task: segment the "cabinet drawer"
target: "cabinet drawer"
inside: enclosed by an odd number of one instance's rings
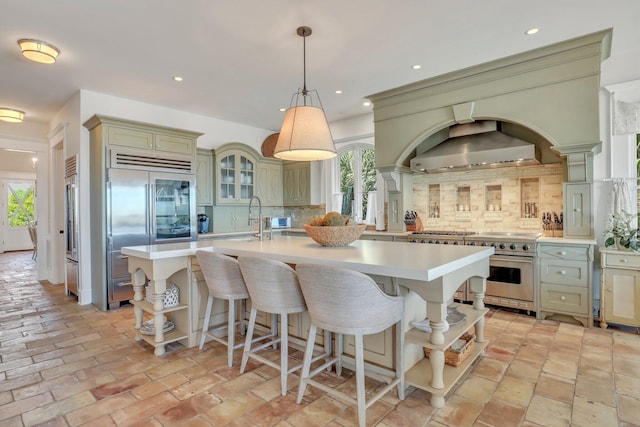
[[[590,246],[564,246],[548,245],[540,244],[540,251],[539,255],[541,259],[546,258],[569,260],[588,260]]]
[[[603,255],[603,266],[610,267],[618,267],[634,269],[640,269],[640,256],[630,253],[629,254],[623,253],[617,253],[615,254],[609,253]]]
[[[572,286],[554,285],[543,283],[541,285],[541,294],[540,309],[556,312],[560,312],[583,315],[589,315],[591,308],[591,302],[589,297],[587,288],[581,288]]]
[[[544,259],[540,259],[540,281],[549,283],[572,286],[587,287],[588,283],[589,264],[584,261],[556,260]]]
[[[125,146],[126,147],[151,150],[153,147],[153,134],[150,132],[145,132],[137,130],[110,126],[108,129],[108,144],[113,145]]]

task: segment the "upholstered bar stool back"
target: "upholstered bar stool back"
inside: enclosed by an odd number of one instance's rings
[[[246,256],[240,256],[238,260],[250,297],[252,306],[241,366],[241,372],[244,372],[249,358],[253,358],[267,365],[280,370],[282,396],[286,395],[288,374],[301,368],[301,364],[288,368],[288,348],[290,340],[304,346],[304,342],[288,336],[288,314],[305,312],[307,308],[300,288],[295,270],[286,264],[278,261]],[[255,329],[255,323],[258,310],[272,314],[272,330],[270,334],[263,337],[270,340],[252,348],[251,343]],[[280,342],[280,365],[262,356],[257,353],[268,347],[276,345]],[[275,321],[279,315],[280,321],[280,333],[277,337],[277,327]]]
[[[199,348],[202,350],[207,336],[227,346],[228,355],[228,367],[233,365],[233,350],[242,347],[243,343],[235,344],[235,335],[236,325],[240,325],[241,333],[244,334],[244,303],[249,296],[238,262],[235,258],[204,250],[197,250],[196,255],[207,285],[209,294],[203,324]],[[228,319],[226,325],[219,325],[209,330],[209,326],[214,299],[228,300]],[[214,333],[227,328],[227,339],[219,337]],[[240,320],[237,319],[236,306],[241,301]]]
[[[404,400],[404,336],[403,321],[404,303],[403,298],[386,295],[371,278],[361,273],[351,270],[323,265],[303,263],[296,266],[300,284],[310,315],[311,323],[300,381],[297,403],[301,402],[307,383],[348,402],[357,404],[358,420],[361,427],[366,426],[366,409],[397,385],[398,397]],[[380,332],[396,324],[396,338],[395,377],[391,379],[385,387],[366,401],[365,396],[363,336]],[[356,399],[322,383],[312,379],[316,375],[329,366],[336,364],[336,371],[340,376],[342,363],[342,334],[355,335]],[[339,334],[336,339],[338,349],[334,358],[310,372],[311,359],[308,354],[313,345],[317,328],[323,328],[326,336],[330,331]]]

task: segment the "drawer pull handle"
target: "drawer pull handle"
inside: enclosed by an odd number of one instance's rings
[[[565,302],[566,298],[565,296],[561,296],[560,298],[563,302],[564,300]]]
[[[566,252],[564,251],[562,251],[558,253],[559,255],[564,256],[566,255]]]
[[[622,258],[624,259],[620,259],[620,262],[623,263],[628,263],[628,259]]]
[[[566,271],[562,270],[557,273],[561,275],[566,275]]]
[[[608,288],[607,290],[608,292],[612,292],[612,288]]]

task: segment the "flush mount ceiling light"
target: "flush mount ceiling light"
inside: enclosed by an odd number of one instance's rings
[[[25,112],[9,108],[0,107],[0,120],[13,123],[19,123],[23,121]]]
[[[525,31],[526,36],[527,35],[533,35],[537,33],[538,33],[539,29],[537,28],[531,28]]]
[[[30,60],[40,63],[49,64],[55,63],[56,59],[60,52],[55,46],[39,40],[31,39],[20,39],[18,43],[22,51],[23,56]]]
[[[290,106],[286,111],[274,152],[274,157],[286,160],[303,161],[331,159],[337,155],[335,147],[326,117],[317,90],[308,91],[306,87],[306,38],[312,34],[311,28],[303,26],[297,29],[297,34],[303,38],[303,88],[298,90],[292,97]],[[314,92],[319,106],[313,105],[313,96]]]

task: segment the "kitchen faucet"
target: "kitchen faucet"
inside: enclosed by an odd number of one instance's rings
[[[259,241],[263,241],[263,225],[262,208],[261,199],[257,196],[252,196],[249,202],[248,225],[251,225],[251,221],[258,220],[258,233],[253,236],[258,237]],[[254,199],[257,201],[259,211],[257,218],[252,217],[252,206]]]

